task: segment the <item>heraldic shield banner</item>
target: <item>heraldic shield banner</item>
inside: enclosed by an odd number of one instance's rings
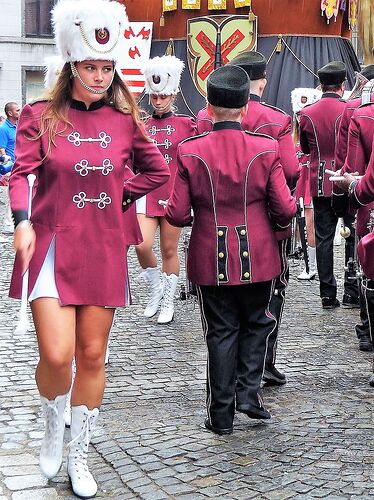
[[[248,17],[243,15],[223,16],[218,15],[194,18],[187,20],[187,54],[188,64],[192,79],[199,93],[206,97],[206,92],[207,78],[214,69],[215,56],[217,39],[217,34],[220,33],[221,37],[221,55],[222,65],[225,65],[240,53],[246,50],[255,50],[257,46],[257,16],[252,22]]]

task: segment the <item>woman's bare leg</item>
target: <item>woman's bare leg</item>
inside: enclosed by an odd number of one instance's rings
[[[155,217],[148,217],[143,214],[138,214],[138,220],[141,230],[143,237],[143,242],[135,247],[140,266],[144,269],[157,267],[157,260],[156,256],[153,251],[153,247],[155,235],[159,224],[159,219]]]
[[[74,306],[61,306],[57,298],[38,298],[31,302],[31,308],[36,331],[39,348],[40,359],[36,369],[35,378],[40,394],[49,400],[54,400],[56,396],[68,393],[71,382],[71,367],[74,354],[75,344],[75,329],[76,323]]]
[[[75,349],[76,375],[72,392],[72,406],[86,405],[88,409],[99,408],[101,403],[105,386],[105,354],[109,333],[112,325],[115,309],[96,306],[78,306],[76,314],[76,344]]]
[[[160,244],[162,259],[162,271],[168,275],[172,274],[179,275],[180,267],[180,263],[178,253],[178,245],[181,232],[181,229],[173,226],[168,223],[165,218],[160,218]]]

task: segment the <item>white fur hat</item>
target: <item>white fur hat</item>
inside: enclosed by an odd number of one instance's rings
[[[181,76],[181,74],[184,68],[184,63],[179,59],[174,56],[167,55],[160,57],[158,56],[151,59],[143,66],[143,73],[145,76],[145,91],[147,94],[174,95],[178,93]]]
[[[292,108],[294,113],[298,112],[306,106],[312,104],[320,99],[322,95],[322,91],[316,89],[310,88],[295,88],[291,93]]]
[[[62,59],[59,55],[56,55],[45,58],[44,65],[45,66],[44,71],[44,84],[45,88],[51,90],[54,86],[57,81],[59,75],[64,65],[64,61]]]
[[[52,18],[57,48],[64,62],[78,62],[86,60],[106,60],[117,61],[123,52],[124,30],[128,23],[125,7],[117,2],[108,0],[59,0],[52,12]]]

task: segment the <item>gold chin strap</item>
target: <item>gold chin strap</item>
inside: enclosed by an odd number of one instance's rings
[[[77,78],[80,83],[84,88],[92,93],[97,94],[103,94],[107,92],[107,91],[111,86],[112,85],[115,73],[116,70],[114,66],[111,80],[109,84],[106,88],[100,89],[101,90],[94,89],[85,83],[80,76],[73,62],[70,62],[71,72],[72,70],[72,75]]]

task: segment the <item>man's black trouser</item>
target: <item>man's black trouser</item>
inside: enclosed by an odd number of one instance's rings
[[[268,310],[272,287],[272,281],[258,283],[228,286],[198,286],[198,295],[203,329],[208,350],[207,371],[207,411],[210,422],[216,428],[228,428],[232,426],[235,410],[235,395],[236,379],[238,385],[236,393],[237,404],[259,406],[260,386],[263,373],[267,346],[267,340],[276,322]]]

